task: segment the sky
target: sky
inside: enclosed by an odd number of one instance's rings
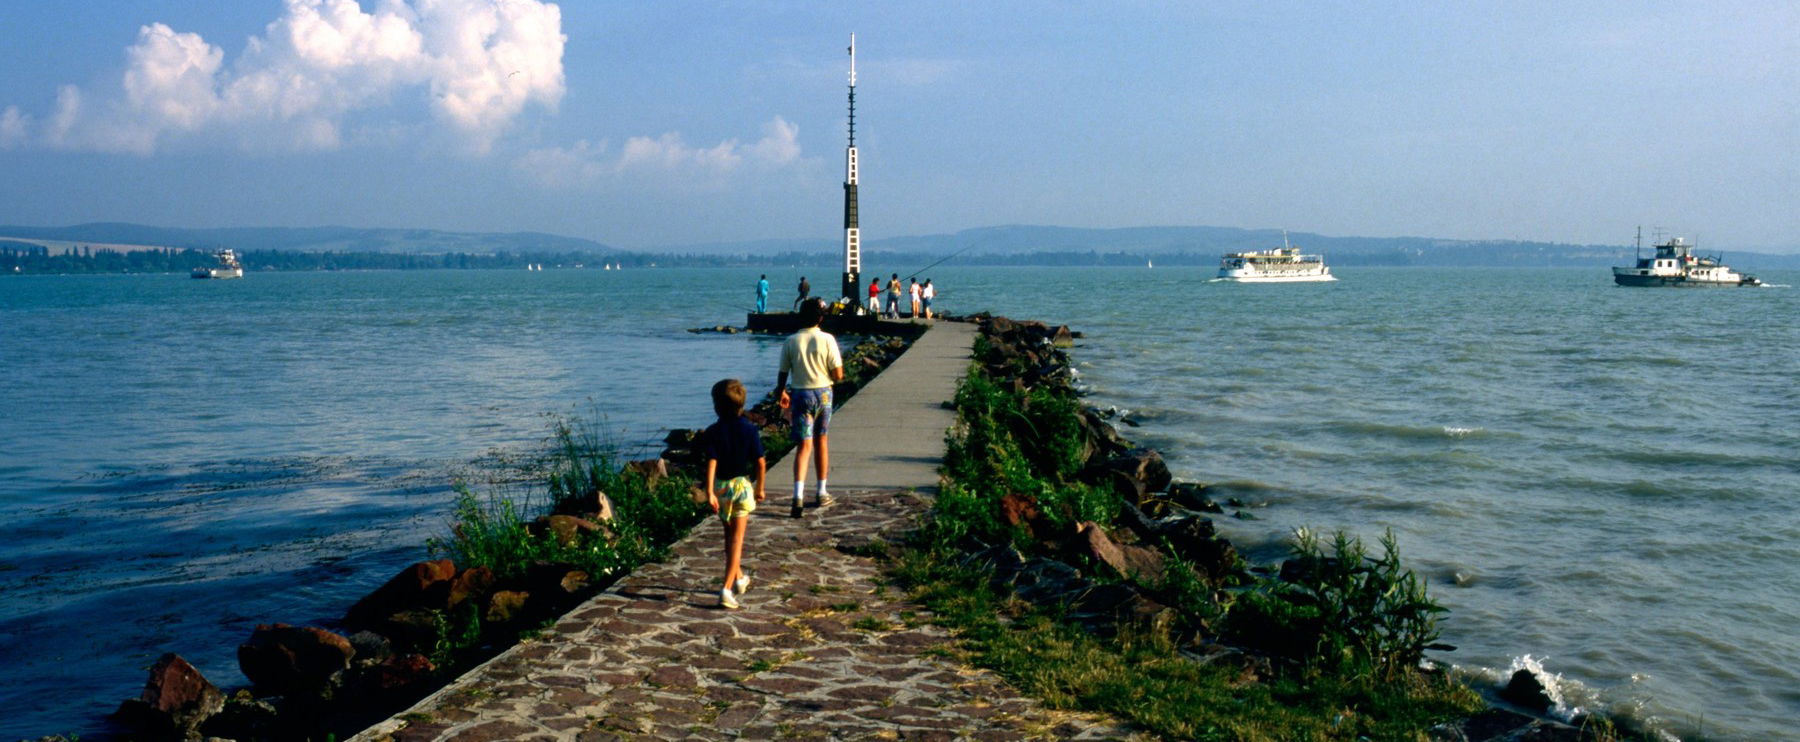
[[[1102,2],[545,2],[537,0],[86,0],[80,3],[0,2],[0,224],[55,226],[107,220],[180,227],[332,225],[561,234],[650,251],[692,243],[840,236],[849,34],[857,33],[857,101],[861,221],[865,240],[1010,224],[1109,227],[1195,225],[1286,229],[1342,236],[1405,236],[1628,244],[1637,226],[1661,226],[1724,250],[1800,251],[1800,3],[1772,2]]]

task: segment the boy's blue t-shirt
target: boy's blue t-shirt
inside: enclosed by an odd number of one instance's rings
[[[765,455],[759,429],[741,415],[735,418],[716,422],[705,431],[706,443],[705,454],[707,459],[716,461],[715,481],[724,482],[739,476],[750,476],[753,472],[752,462]]]

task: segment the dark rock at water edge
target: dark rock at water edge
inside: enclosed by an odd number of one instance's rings
[[[1553,707],[1554,702],[1541,680],[1529,670],[1519,668],[1511,677],[1499,694],[1502,699],[1526,709],[1540,713],[1548,712]]]
[[[321,692],[340,680],[342,672],[348,669],[355,652],[349,639],[339,634],[314,627],[299,627],[279,624],[257,626],[249,640],[238,647],[238,658],[241,671],[257,688],[274,693],[303,692]]]
[[[375,623],[395,613],[415,607],[443,608],[450,590],[450,582],[457,572],[454,563],[447,559],[415,563],[407,567],[380,587],[354,604],[345,615],[344,624],[352,628],[373,628]]]
[[[136,731],[140,736],[158,739],[177,739],[198,738],[198,730],[206,720],[225,708],[225,695],[182,657],[167,652],[151,668],[144,690],[138,698],[126,700],[112,716],[113,720]]]

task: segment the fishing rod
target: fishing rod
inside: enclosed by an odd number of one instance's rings
[[[925,271],[961,254],[972,248],[980,245],[982,243],[973,243],[944,257],[908,275],[908,279],[915,278]]]

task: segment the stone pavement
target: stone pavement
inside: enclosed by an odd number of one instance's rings
[[[1137,734],[1105,717],[1047,710],[986,671],[963,667],[945,657],[953,638],[887,582],[872,554],[907,530],[928,507],[951,413],[943,407],[966,365],[974,328],[947,322],[923,335],[906,354],[835,413],[831,431],[835,504],[797,520],[786,517],[791,467],[771,465],[768,500],[750,522],[743,562],[754,578],[738,612],[717,608],[723,539],[716,520],[708,520],[673,547],[671,559],[642,568],[568,614],[538,637],[508,650],[407,711],[356,736],[355,740],[859,739],[898,740],[1123,739]]]

